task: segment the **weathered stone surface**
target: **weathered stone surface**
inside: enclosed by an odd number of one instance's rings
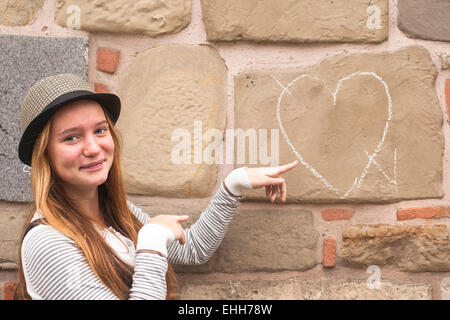
[[[450,278],[445,278],[441,280],[441,299],[444,300],[450,300]]]
[[[132,1],[124,0],[111,0],[107,1],[103,0],[57,0],[56,21],[61,26],[91,31],[98,31],[116,33],[144,34],[148,36],[156,36],[161,34],[178,32],[184,28],[190,23],[192,0],[171,0],[159,1],[137,0]]]
[[[220,247],[206,264],[198,266],[177,266],[177,270],[181,272],[220,272],[229,273],[290,270],[306,270],[315,266],[318,262],[317,254],[319,243],[319,233],[314,229],[311,211],[288,211],[272,209],[253,210],[249,209],[245,210],[237,210]]]
[[[204,157],[205,154],[213,154],[209,146],[222,143],[222,132],[225,127],[227,70],[224,62],[215,49],[207,45],[171,45],[155,47],[138,55],[119,80],[119,89],[123,107],[118,126],[124,139],[123,160],[124,174],[128,192],[138,194],[159,195],[171,197],[205,197],[211,195],[211,191],[216,182],[217,163],[210,157]],[[211,132],[216,135],[207,136]]]
[[[45,0],[29,0],[25,1],[21,0],[5,0],[0,3],[0,24],[10,26],[22,26],[30,24],[35,20],[37,11],[41,9]]]
[[[365,267],[369,265],[387,266],[399,269],[405,271],[420,272],[437,271],[450,271],[450,234],[448,228],[444,225],[391,226],[387,225],[365,226],[358,225],[349,227],[343,234],[343,244],[342,249],[339,255],[346,264],[358,267]]]
[[[372,289],[367,285],[366,281],[352,280],[331,280],[327,279],[307,280],[295,278],[275,280],[258,280],[215,282],[207,282],[195,280],[183,283],[180,298],[186,300],[196,299],[203,300],[226,300],[230,299],[269,300],[431,300],[432,296],[432,290],[430,285],[399,282],[385,280],[381,281],[379,289]]]
[[[22,204],[0,201],[0,269],[9,269],[17,267],[19,259],[19,242],[26,218],[30,212],[31,207],[27,204]]]
[[[0,104],[1,113],[0,118],[0,200],[17,201],[29,201],[31,197],[30,177],[23,170],[24,165],[19,160],[17,150],[21,135],[20,122],[20,106],[27,90],[39,80],[52,74],[73,72],[87,79],[88,57],[88,38],[66,38],[38,37],[7,35],[0,35],[0,61],[0,93],[2,97]]]
[[[235,79],[235,132],[241,129],[258,138],[246,142],[244,152],[238,148],[243,139],[235,135],[234,152],[234,165],[260,166],[265,164],[264,155],[270,155],[274,160],[279,150],[279,163],[284,164],[299,158],[300,163],[296,168],[284,175],[288,188],[287,202],[388,202],[408,199],[443,197],[442,176],[442,160],[444,146],[442,132],[443,118],[435,88],[437,71],[427,50],[414,45],[397,51],[371,54],[338,55],[309,68],[293,70],[262,70],[241,72]],[[244,193],[247,199],[266,199],[264,189]],[[260,145],[262,138],[267,138],[268,148]],[[266,133],[258,133],[260,129],[266,129]]]
[[[366,0],[360,1],[336,0],[332,1],[324,0],[248,0],[244,1],[238,0],[202,0],[203,19],[206,29],[208,40],[228,41],[233,40],[268,41],[309,42],[380,42],[386,40],[388,36],[388,0]]]
[[[442,41],[450,41],[450,25],[449,21],[450,3],[448,0],[398,0],[398,26],[408,37]]]
[[[450,67],[450,52],[445,52],[440,55],[441,64],[441,68],[444,70],[449,69]]]

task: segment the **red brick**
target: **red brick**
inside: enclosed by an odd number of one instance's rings
[[[353,211],[345,209],[328,209],[321,211],[322,218],[326,221],[330,221],[347,220],[351,219],[353,215]]]
[[[450,79],[446,79],[445,86],[445,97],[447,112],[448,117],[447,120],[449,124],[450,122]]]
[[[332,237],[328,237],[324,239],[323,244],[323,256],[322,265],[325,267],[334,267],[335,265],[336,240]]]
[[[94,89],[96,93],[110,93],[109,87],[107,85],[100,83],[95,83],[94,85]]]
[[[10,282],[6,282],[5,284],[4,282],[3,293],[3,299],[6,300],[14,300],[14,294],[17,284],[18,283]]]
[[[116,72],[120,59],[120,51],[118,50],[106,48],[98,48],[97,53],[97,70],[112,73]]]
[[[420,218],[425,219],[438,218],[449,215],[447,207],[437,206],[431,207],[413,208],[401,209],[397,210],[397,220],[406,220]]]

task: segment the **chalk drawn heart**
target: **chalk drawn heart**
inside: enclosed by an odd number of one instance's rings
[[[380,76],[373,72],[356,72],[339,79],[335,90],[331,91],[323,80],[307,74],[303,74],[294,79],[286,86],[282,85],[274,76],[275,80],[283,89],[278,99],[277,104],[276,116],[278,121],[279,127],[288,145],[303,166],[305,167],[329,189],[342,199],[345,199],[355,188],[359,188],[361,183],[365,178],[370,167],[374,163],[376,163],[374,159],[383,147],[389,127],[389,124],[392,117],[392,101],[389,89],[386,83]],[[332,98],[332,108],[336,108],[337,95],[339,94],[342,84],[346,81],[359,76],[367,76],[371,77],[380,83],[385,90],[387,101],[385,108],[387,116],[380,127],[382,131],[380,140],[375,140],[374,148],[369,150],[364,150],[367,158],[367,162],[363,168],[355,174],[351,187],[338,188],[334,185],[316,168],[311,165],[296,149],[290,139],[284,127],[280,112],[280,107],[286,94],[290,95],[295,83],[303,79],[308,79],[320,82]],[[325,161],[333,161],[333,159],[329,159]],[[320,101],[315,103],[320,104]],[[290,119],[285,120],[285,122]]]

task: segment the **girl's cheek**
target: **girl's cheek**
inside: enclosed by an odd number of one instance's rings
[[[79,148],[62,148],[59,150],[59,154],[60,162],[63,166],[67,168],[76,165],[78,159],[80,154],[80,150],[77,149]]]

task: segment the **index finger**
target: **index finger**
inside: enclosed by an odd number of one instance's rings
[[[186,222],[184,221],[188,220],[189,216],[187,215],[183,215],[179,216],[174,216],[176,221],[179,223],[182,222]]]
[[[278,174],[281,174],[286,172],[292,169],[298,164],[298,160],[296,160],[292,162],[285,165],[280,166],[277,168],[276,169]]]

